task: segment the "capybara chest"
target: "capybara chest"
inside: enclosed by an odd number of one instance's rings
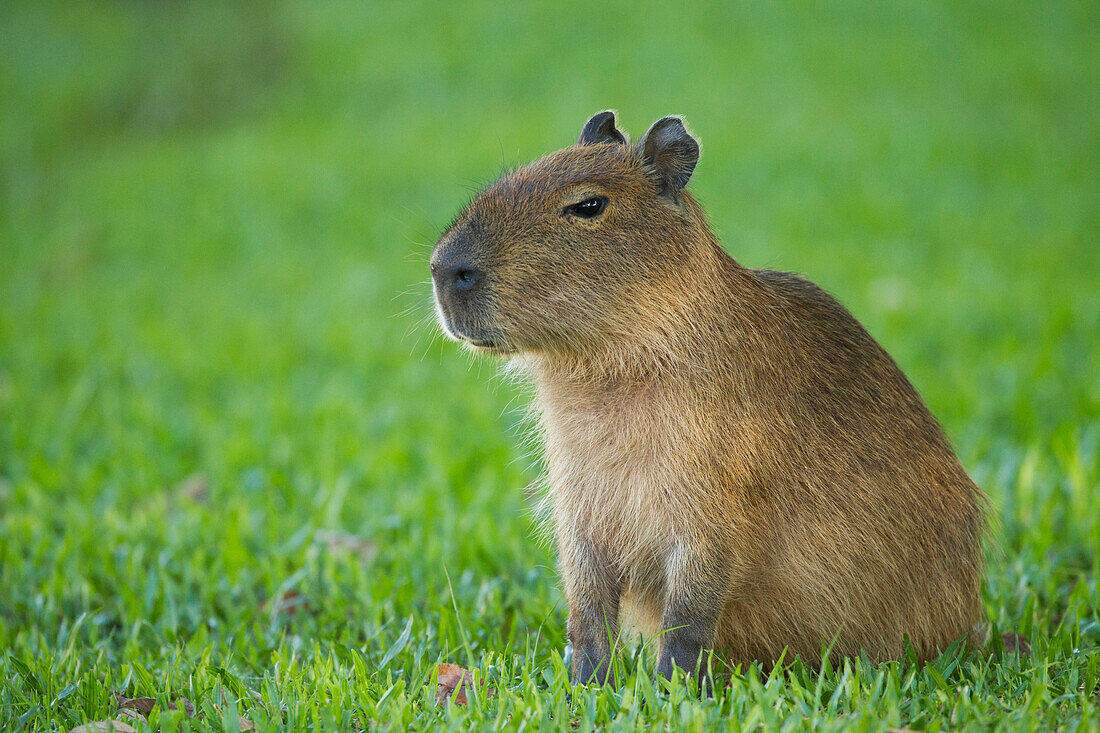
[[[662,401],[649,392],[629,396],[611,395],[601,399],[598,395],[568,404],[551,404],[544,409],[549,475],[556,522],[583,523],[587,534],[606,549],[627,577],[639,572],[647,575],[650,569],[661,564],[675,536],[677,519],[675,496],[683,488],[693,441],[679,421],[662,415]]]

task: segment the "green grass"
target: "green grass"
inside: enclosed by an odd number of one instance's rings
[[[835,729],[1052,728],[1095,730],[1100,726],[1100,219],[1100,8],[1086,3],[750,3],[705,12],[680,4],[404,4],[4,3],[0,11],[0,728],[59,730],[114,714],[111,692],[194,700],[201,718],[160,711],[148,723],[159,730],[236,728],[235,710],[270,729],[491,727]],[[472,189],[501,169],[571,142],[590,113],[612,106],[635,137],[660,115],[683,112],[704,143],[693,187],[730,252],[745,264],[801,271],[839,296],[892,353],[924,395],[996,508],[998,546],[990,547],[985,606],[996,628],[1030,636],[1032,656],[953,652],[929,667],[849,663],[818,675],[797,667],[767,677],[746,669],[713,701],[659,686],[636,649],[623,652],[620,689],[578,689],[567,699],[563,606],[551,551],[536,539],[525,492],[540,464],[520,449],[523,393],[433,334],[426,277],[427,248]],[[479,694],[468,708],[435,706],[434,669],[443,660],[474,668],[496,695]]]

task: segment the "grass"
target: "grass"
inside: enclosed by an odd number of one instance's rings
[[[0,729],[63,730],[115,714],[111,692],[159,698],[148,728],[235,730],[238,711],[263,729],[498,727],[811,729],[1100,728],[1100,151],[1096,3],[746,4],[709,10],[678,4],[374,4],[42,3],[6,3],[0,11]],[[984,605],[996,628],[1029,636],[1032,655],[952,650],[933,665],[846,663],[817,675],[797,665],[770,676],[744,669],[717,698],[700,700],[678,682],[664,690],[637,649],[621,654],[621,688],[567,690],[563,607],[551,551],[536,540],[524,493],[540,466],[520,450],[519,393],[488,362],[471,361],[427,326],[426,252],[442,226],[477,185],[501,169],[570,143],[589,114],[612,105],[635,136],[661,114],[683,112],[704,143],[693,187],[730,252],[745,264],[801,271],[839,296],[899,361],[940,419],[997,510],[996,546],[990,546]],[[466,707],[434,705],[436,664],[445,660],[475,669],[485,684]],[[183,695],[202,713],[191,719],[164,707]]]

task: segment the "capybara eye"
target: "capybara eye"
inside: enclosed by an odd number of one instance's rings
[[[590,219],[600,214],[604,209],[608,200],[606,197],[598,196],[589,198],[567,207],[567,212],[586,219]]]

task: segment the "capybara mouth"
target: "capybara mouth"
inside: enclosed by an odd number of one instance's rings
[[[502,339],[477,339],[463,338],[464,341],[477,349],[499,355],[516,353],[516,348]]]
[[[463,327],[452,322],[444,324],[446,333],[452,338],[468,345],[479,351],[501,355],[515,353],[518,349],[501,334],[494,329],[487,329]]]

